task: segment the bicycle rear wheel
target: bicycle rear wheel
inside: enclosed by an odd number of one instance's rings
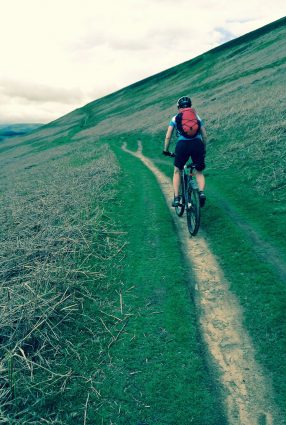
[[[189,232],[192,236],[196,235],[199,229],[200,223],[200,204],[199,193],[197,189],[194,189],[194,190],[190,187],[188,187],[187,198],[186,206],[187,218],[187,223]]]

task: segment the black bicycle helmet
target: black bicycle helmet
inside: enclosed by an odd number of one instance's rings
[[[192,102],[190,97],[184,96],[180,98],[179,98],[177,102],[177,107],[180,108],[187,108],[192,106]]]

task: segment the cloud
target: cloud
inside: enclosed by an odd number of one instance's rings
[[[39,104],[31,103],[24,101],[15,101],[15,100],[0,94],[0,123],[46,123],[51,121],[58,117],[63,115],[78,107],[78,104],[71,105],[67,106],[67,105],[49,102],[50,103],[43,103]]]
[[[110,34],[106,37],[97,34],[93,34],[72,46],[72,50],[74,54],[78,54],[82,55],[83,53],[87,54],[87,51],[90,55],[94,49],[102,47],[117,50],[133,51],[136,50],[144,50],[148,49],[148,45],[146,42],[146,40],[138,37],[130,38],[124,35],[120,35],[116,37],[112,34]]]
[[[83,94],[80,90],[72,88],[68,89],[29,83],[24,81],[0,80],[0,122],[5,123],[31,123],[35,122],[45,123],[53,120],[88,102],[89,98]]]
[[[29,110],[29,116],[38,115],[45,116],[47,121],[97,98],[141,79],[190,59],[222,43],[281,17],[285,8],[283,0],[272,0],[271,6],[258,0],[203,0],[194,3],[189,0],[126,0],[110,3],[99,0],[50,0],[45,2],[37,0],[10,0],[1,8],[0,44],[1,58],[0,76],[1,116],[2,121],[13,116],[18,120],[22,113],[25,121]]]
[[[221,44],[233,39],[234,37],[235,39],[235,34],[228,30],[224,28],[218,27],[213,29],[215,30],[214,31],[218,33],[218,37],[217,40],[219,44]]]
[[[47,86],[29,82],[22,81],[2,80],[0,83],[0,91],[8,98],[21,100],[21,102],[32,103],[44,103],[53,102],[67,104],[71,104],[76,102],[80,102],[83,98],[82,92],[78,89],[71,88],[69,89],[58,87]]]

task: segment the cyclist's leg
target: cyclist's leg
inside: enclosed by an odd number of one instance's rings
[[[172,204],[172,206],[178,206],[180,202],[180,193],[181,177],[182,171],[189,157],[189,155],[186,149],[186,144],[179,140],[176,145],[175,152],[174,167],[173,182],[174,196],[174,200]]]
[[[183,142],[185,141],[179,140],[176,145],[175,152],[174,166],[173,183],[174,193],[174,197],[179,197],[181,178],[181,173],[190,155],[188,151],[186,143]]]
[[[204,191],[205,187],[205,179],[204,175],[202,171],[198,171],[196,168],[196,180],[198,185],[199,191]]]
[[[198,186],[200,191],[203,191],[205,187],[205,178],[203,174],[203,170],[205,169],[205,153],[204,146],[203,142],[199,139],[194,139],[191,143],[191,157],[194,164],[196,164],[196,178]]]
[[[203,173],[203,171],[205,168],[205,150],[203,142],[199,139],[193,141],[192,146],[192,152],[191,154],[192,160],[196,165],[196,179],[198,186],[199,190],[200,202],[201,206],[204,206],[206,199],[206,197],[204,193],[205,185],[205,177]]]
[[[181,176],[181,171],[178,167],[174,166],[173,183],[174,193],[174,197],[178,197],[179,195],[180,190]]]

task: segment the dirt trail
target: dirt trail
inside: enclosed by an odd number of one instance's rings
[[[286,281],[286,266],[285,261],[281,252],[268,241],[262,238],[259,234],[251,225],[247,223],[242,215],[232,206],[224,199],[216,193],[214,194],[217,200],[217,201],[224,211],[231,219],[234,224],[238,227],[243,230],[248,239],[252,241],[253,245],[253,251],[264,261],[272,266],[272,270],[281,281],[285,283]],[[167,161],[165,160],[158,159],[154,162],[157,164],[162,164],[166,165]]]
[[[264,375],[260,366],[256,363],[254,349],[250,338],[242,325],[242,313],[240,305],[234,295],[230,292],[228,284],[214,256],[211,252],[201,230],[199,235],[194,238],[190,238],[184,217],[175,219],[177,229],[196,280],[195,293],[196,302],[200,316],[200,323],[205,340],[212,358],[217,367],[220,380],[223,390],[226,414],[230,425],[281,425],[273,399],[271,384]],[[139,141],[137,152],[129,151],[124,144],[121,148],[126,152],[140,159],[152,172],[156,177],[161,187],[169,207],[174,215],[171,205],[173,191],[171,181],[149,159],[142,154],[142,146]]]

